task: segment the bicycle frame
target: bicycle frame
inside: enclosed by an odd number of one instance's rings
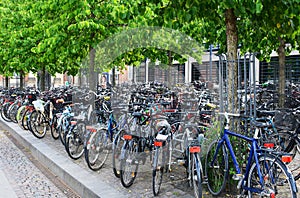
[[[223,144],[225,144],[231,156],[235,169],[237,174],[241,174],[241,170],[238,163],[232,146],[230,141],[229,136],[234,136],[240,138],[249,142],[251,142],[251,147],[250,152],[247,163],[245,175],[246,177],[243,178],[243,181],[247,180],[250,169],[252,158],[254,157],[255,162],[257,167],[260,184],[263,186],[264,184],[264,180],[260,170],[260,167],[258,159],[259,151],[261,150],[255,138],[251,138],[240,134],[238,134],[228,129],[224,129],[224,133],[220,140],[218,142],[217,148],[214,154],[213,161],[209,164],[212,166],[215,160],[219,150]],[[249,191],[254,191],[253,189],[249,189],[244,186],[241,187]]]

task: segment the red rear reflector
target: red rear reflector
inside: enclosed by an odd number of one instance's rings
[[[264,147],[269,148],[274,148],[275,144],[274,146],[274,143],[264,143]]]
[[[275,193],[271,193],[270,196],[270,198],[275,198]]]
[[[200,150],[200,146],[193,146],[189,148],[190,153],[199,153],[201,149]]]
[[[32,95],[28,95],[28,98],[31,99],[32,97]]]
[[[292,156],[282,156],[282,162],[288,163],[292,161]]]
[[[162,147],[163,143],[164,142],[159,141],[155,141],[154,144],[154,146],[158,147]]]
[[[168,113],[175,113],[176,111],[176,109],[166,109],[164,110],[163,111],[163,112]]]
[[[86,129],[90,131],[91,132],[96,132],[97,130],[91,126],[86,126]]]
[[[126,140],[131,140],[132,139],[132,135],[123,135],[123,138]]]
[[[71,121],[71,125],[76,125],[77,123],[77,121]]]

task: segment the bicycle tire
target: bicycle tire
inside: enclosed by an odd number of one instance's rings
[[[67,135],[66,143],[65,147],[68,154],[71,159],[76,160],[78,159],[83,155],[84,151],[84,139],[85,124],[83,123],[77,123],[72,130],[70,134]]]
[[[117,134],[116,135],[114,139],[112,151],[112,161],[113,171],[114,175],[118,178],[120,178],[120,174],[121,164],[120,166],[121,160],[121,153],[122,147],[124,144],[123,134],[125,133],[124,129]]]
[[[124,152],[121,160],[121,170],[120,177],[122,185],[126,188],[128,188],[132,185],[136,178],[139,165],[139,163],[136,158],[136,154],[138,153],[138,144],[134,141],[136,140],[130,140],[132,141],[128,142],[126,147],[124,148],[123,148],[122,152]]]
[[[59,138],[63,146],[65,145],[65,135],[66,137],[65,133],[66,133],[63,129],[62,125],[60,125],[57,129],[59,136]]]
[[[164,150],[159,147],[157,147],[154,152],[153,161],[152,178],[152,187],[154,196],[158,196],[161,186],[163,178],[164,168],[164,163],[165,155],[163,151]]]
[[[200,157],[198,153],[196,153],[192,155],[191,166],[191,171],[193,191],[194,191],[195,198],[202,198],[202,179],[201,162]]]
[[[30,126],[32,134],[36,137],[40,139],[45,137],[47,130],[47,124],[43,115],[39,112],[35,110],[30,114]]]
[[[5,103],[2,107],[1,113],[1,117],[2,117],[4,121],[9,122],[11,122],[11,120],[8,114],[8,111],[9,107],[11,104],[7,102],[8,103]]]
[[[70,119],[72,118],[68,117],[62,117],[62,119],[60,125],[57,129],[59,134],[59,139],[60,139],[63,146],[65,146],[66,142],[66,139],[70,125]]]
[[[29,130],[29,119],[31,112],[31,111],[27,109],[22,117],[21,122],[22,128],[25,130]]]
[[[284,131],[286,132],[278,132],[278,136],[280,137],[279,146],[280,146],[280,150],[284,152],[291,153],[293,154],[293,158],[294,157],[296,153],[296,149],[297,143],[295,139],[293,137],[293,133],[288,131]]]
[[[88,166],[91,170],[96,171],[101,169],[105,163],[109,154],[108,146],[107,143],[106,130],[102,129],[92,132],[88,140],[87,139],[87,144],[84,150],[85,156],[86,161]]]
[[[262,154],[258,159],[260,165],[260,169],[262,176],[264,179],[266,188],[262,189],[259,181],[258,172],[257,166],[255,162],[253,162],[250,168],[248,177],[247,182],[247,189],[252,189],[260,194],[261,192],[268,193],[273,192],[276,197],[282,197],[297,198],[296,192],[292,189],[296,189],[296,184],[290,172],[285,164],[276,157],[272,155],[268,154]],[[253,197],[254,193],[249,190],[248,193],[248,197],[251,198]],[[268,181],[265,180],[268,179]]]
[[[24,129],[22,123],[22,119],[26,111],[26,106],[21,106],[18,110],[16,117],[17,122],[20,128]]]
[[[59,139],[59,132],[57,128],[57,117],[54,115],[51,122],[51,128],[50,126],[51,132],[51,134],[52,138],[56,140]]]
[[[17,123],[17,118],[16,120],[17,112],[18,108],[19,108],[18,104],[13,104],[9,107],[8,114],[8,115],[13,123]]]
[[[217,163],[212,166],[209,164],[212,162],[214,154],[215,154],[218,143],[218,140],[216,140],[212,142],[208,148],[208,149],[205,162],[205,174],[207,178],[207,183],[208,189],[210,193],[216,196],[220,195],[225,188],[226,183],[228,176],[229,171],[228,166],[228,155],[226,151],[225,146],[223,143],[218,151],[217,156],[215,162],[215,163]]]

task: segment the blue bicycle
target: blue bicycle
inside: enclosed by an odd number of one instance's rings
[[[213,141],[208,148],[205,163],[205,173],[208,190],[215,196],[219,196],[225,188],[226,182],[228,180],[229,172],[229,158],[228,153],[230,154],[236,173],[232,178],[238,182],[237,188],[240,189],[240,197],[283,197],[296,198],[297,189],[295,181],[290,171],[287,167],[285,163],[291,161],[292,157],[288,154],[277,152],[271,148],[275,144],[266,142],[263,146],[258,144],[259,140],[258,131],[256,129],[253,137],[248,137],[229,130],[229,116],[241,116],[237,114],[222,113],[225,117],[225,127],[221,134],[221,137],[217,140]],[[229,138],[230,135],[247,141],[250,145],[250,150],[245,170],[242,171],[237,161],[235,153]]]

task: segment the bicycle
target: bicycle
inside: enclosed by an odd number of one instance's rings
[[[189,185],[193,188],[194,194],[196,198],[202,198],[202,179],[203,175],[202,166],[200,158],[201,145],[200,144],[200,139],[203,140],[203,134],[199,133],[197,125],[191,123],[185,124],[182,129],[180,126],[184,122],[180,121],[176,121],[170,124],[165,120],[157,122],[160,129],[157,135],[154,140],[154,151],[152,171],[152,183],[153,193],[156,197],[159,193],[162,182],[164,171],[166,168],[166,171],[171,172],[171,165],[175,163],[171,160],[174,158],[179,162],[184,165],[186,169],[187,179],[189,181]],[[181,155],[175,155],[179,153]]]
[[[121,158],[120,167],[120,176],[121,182],[124,187],[129,188],[134,182],[137,175],[139,164],[145,164],[147,157],[147,151],[150,155],[150,159],[152,159],[153,139],[151,132],[150,116],[147,111],[148,105],[142,104],[140,105],[145,107],[141,112],[133,112],[132,115],[133,119],[129,127],[130,134],[126,133],[123,135],[124,143],[121,152],[120,160]]]
[[[296,197],[297,187],[294,179],[285,163],[291,161],[291,156],[284,153],[276,152],[269,148],[271,144],[265,143],[263,148],[258,143],[258,135],[256,130],[253,137],[244,136],[233,131],[229,130],[229,116],[240,116],[239,114],[219,113],[225,116],[225,126],[221,133],[221,137],[218,139],[212,142],[208,148],[205,163],[205,176],[208,188],[211,193],[216,196],[220,195],[225,188],[225,185],[229,175],[229,164],[228,153],[229,153],[233,162],[236,173],[233,175],[233,179],[239,181],[237,187],[237,188],[241,190],[241,198],[247,195],[252,198],[254,194],[261,196],[273,197],[277,196],[282,197]],[[251,146],[246,166],[245,173],[243,174],[237,161],[229,136],[237,137],[249,142]]]

